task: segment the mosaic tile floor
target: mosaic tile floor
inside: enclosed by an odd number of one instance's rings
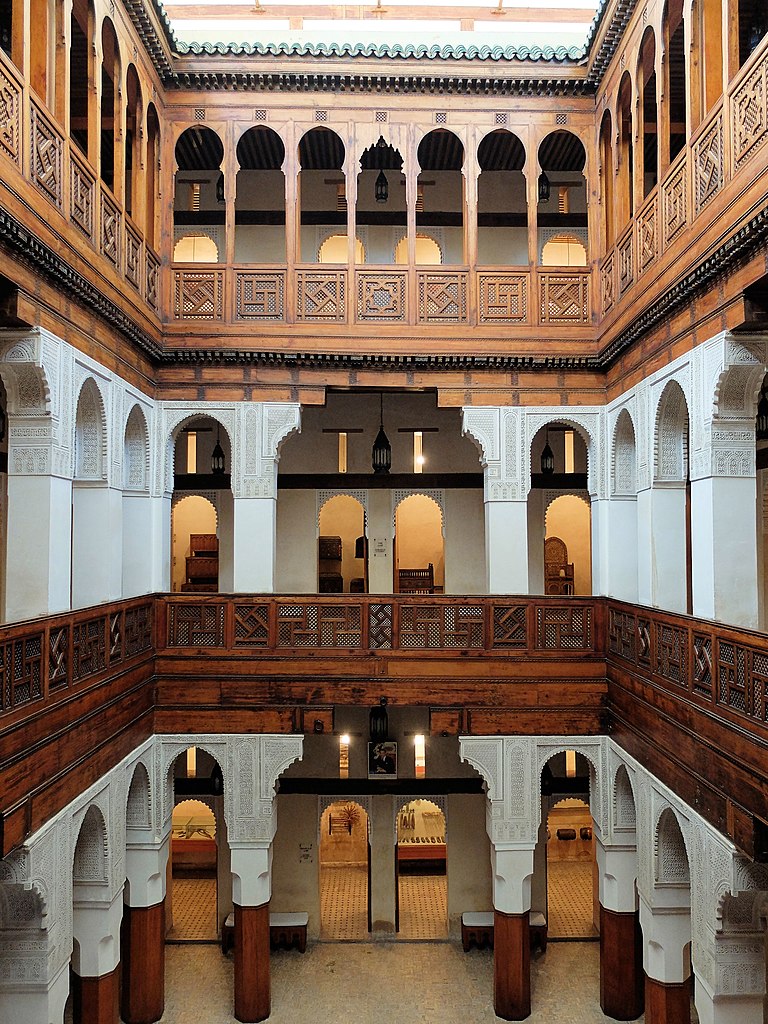
[[[550,939],[565,938],[571,939],[576,938],[584,939],[599,936],[593,924],[593,866],[591,861],[556,861],[550,860],[548,864],[548,934]]]
[[[166,938],[171,942],[212,941],[217,940],[216,899],[216,878],[174,877],[172,901],[173,913],[173,927]]]
[[[493,972],[492,953],[487,950],[463,953],[458,943],[356,943],[341,947],[331,944],[311,944],[303,956],[294,950],[272,954],[272,1012],[269,1024],[333,1024],[352,1019],[371,1024],[472,1024],[495,1024],[498,1020],[492,1009]],[[600,1024],[609,1020],[599,1009],[599,949],[596,943],[562,943],[549,946],[546,955],[532,957],[532,1024]],[[166,951],[166,1011],[160,1024],[235,1024],[232,1012],[233,961],[212,946],[169,946]]]
[[[447,879],[445,875],[401,875],[399,879],[399,939],[446,939],[448,934],[447,925]]]
[[[354,940],[363,941],[368,938],[367,909],[367,866],[352,867],[327,865],[320,868],[321,940]]]

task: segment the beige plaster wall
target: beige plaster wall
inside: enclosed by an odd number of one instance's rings
[[[278,824],[273,846],[272,893],[270,908],[272,912],[297,912],[306,911],[309,915],[308,936],[315,939],[319,936],[320,928],[318,833],[318,798],[314,795],[281,795],[277,795],[277,818]]]
[[[568,561],[574,564],[574,587],[576,595],[590,595],[592,591],[591,570],[591,522],[589,504],[574,495],[562,495],[550,504],[546,516],[546,537],[558,537],[565,542],[568,550]]]

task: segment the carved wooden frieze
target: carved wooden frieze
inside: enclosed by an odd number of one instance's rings
[[[687,225],[688,217],[687,184],[687,161],[683,158],[674,168],[662,184],[662,200],[663,238],[665,247],[670,244]]]
[[[0,66],[0,150],[20,167],[21,161],[20,137],[21,131],[21,89],[14,79],[8,74],[4,67]]]
[[[102,188],[100,203],[100,249],[103,255],[118,269],[120,268],[121,256],[122,212],[120,207],[106,190]]]
[[[34,183],[60,210],[63,206],[63,185],[62,178],[63,156],[63,138],[44,114],[32,102],[30,127],[31,139],[31,175]]]
[[[634,282],[634,226],[632,225],[617,244],[616,249],[618,261],[618,286],[619,296],[623,295]]]
[[[483,323],[528,323],[528,301],[529,275],[525,273],[479,273],[478,278],[478,291],[479,321]]]
[[[768,52],[732,96],[731,105],[731,119],[732,161],[734,170],[740,169],[743,164],[752,158],[768,139]]]
[[[588,324],[590,320],[589,286],[590,278],[589,272],[540,272],[539,277],[541,322],[555,324]]]
[[[124,253],[124,269],[126,278],[136,289],[140,290],[142,278],[142,239],[138,232],[130,225],[126,223]]]
[[[70,158],[70,220],[92,241],[94,236],[94,212],[95,176],[75,154],[73,149]]]
[[[159,311],[159,295],[158,290],[160,261],[151,250],[147,249],[145,255],[145,298],[147,302],[155,311]]]
[[[654,196],[652,200],[645,206],[638,216],[636,224],[637,240],[637,268],[638,276],[643,274],[656,258],[658,254],[658,197]]]
[[[211,271],[175,270],[174,275],[174,315],[175,319],[204,320],[221,320],[223,316],[223,271]]]
[[[356,276],[356,315],[358,322],[403,322],[406,318],[406,272],[394,270],[392,271],[359,271]]]
[[[695,210],[696,216],[722,187],[724,182],[723,116],[721,110],[694,146],[694,184]]]
[[[258,271],[238,271],[235,276],[235,319],[240,320],[260,320],[283,321],[285,316],[285,270],[260,270]]]
[[[467,303],[467,272],[418,271],[417,276],[418,304],[418,323],[447,324],[445,323],[464,323],[468,322]]]
[[[296,275],[297,320],[315,322],[340,322],[346,320],[346,271],[298,271]]]
[[[602,315],[605,315],[613,307],[615,300],[614,267],[615,268],[614,252],[610,251],[606,256],[601,266],[600,273],[601,301],[601,307]]]

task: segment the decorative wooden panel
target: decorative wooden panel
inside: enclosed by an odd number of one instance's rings
[[[72,150],[70,158],[70,220],[92,241],[94,236],[94,214],[95,176]]]
[[[246,604],[236,603],[234,609],[234,647],[265,648],[269,646],[270,640],[269,620],[270,614],[270,605],[265,603],[255,604]]]
[[[137,231],[130,225],[126,223],[125,238],[125,261],[124,266],[126,279],[139,291],[142,278],[141,258],[142,254],[142,240]]]
[[[0,150],[20,167],[21,163],[21,149],[20,145],[21,131],[21,88],[7,72],[4,67],[0,66]]]
[[[63,625],[56,627],[51,627],[49,631],[48,646],[48,683],[49,693],[69,685],[69,643],[70,631],[68,626]]]
[[[124,610],[124,655],[126,659],[152,649],[152,630],[153,616],[152,612],[153,606],[151,602]]]
[[[618,267],[618,292],[621,297],[634,282],[634,236],[633,225],[628,230],[618,242],[616,248]]]
[[[742,165],[753,157],[768,139],[768,52],[733,94],[731,102],[731,117],[732,162],[734,170],[740,169]]]
[[[223,282],[224,276],[222,271],[196,270],[175,270],[174,275],[174,319],[191,320],[221,320],[223,315]]]
[[[484,645],[484,610],[482,604],[453,605],[421,603],[400,605],[399,646],[404,649],[426,648],[451,649],[482,649]]]
[[[2,674],[2,706],[4,711],[8,711],[41,698],[43,694],[43,635],[42,630],[28,636],[19,638],[0,645],[0,670]]]
[[[713,697],[712,690],[713,675],[712,668],[712,638],[706,635],[693,634],[692,690],[698,696],[711,701]]]
[[[614,252],[612,251],[606,255],[601,267],[601,304],[602,314],[604,315],[613,307],[615,300],[614,272],[615,268]]]
[[[168,609],[168,637],[167,642],[169,647],[195,647],[218,648],[224,647],[225,604],[221,603],[209,604],[197,603],[171,604]]]
[[[77,682],[104,669],[107,663],[106,640],[106,618],[102,616],[83,622],[76,622],[72,628],[72,682]]]
[[[658,256],[658,196],[654,195],[641,211],[636,221],[637,233],[637,266],[638,276],[642,275]]]
[[[609,615],[608,650],[613,654],[633,663],[635,659],[636,625],[635,616],[630,613],[611,609]]]
[[[558,605],[537,606],[536,613],[536,647],[541,650],[566,651],[593,649],[592,630],[592,609],[588,606]]]
[[[562,324],[588,324],[590,320],[589,285],[590,277],[588,272],[539,272],[541,323]]]
[[[155,310],[159,311],[159,296],[158,292],[159,274],[160,263],[158,257],[150,250],[146,248],[145,255],[145,298],[148,304]]]
[[[360,647],[362,642],[362,608],[361,604],[341,605],[312,604],[279,604],[277,610],[277,647]]]
[[[393,649],[393,604],[388,602],[371,602],[368,607],[368,628],[369,632],[368,647],[375,650]]]
[[[686,226],[688,218],[687,185],[687,163],[684,155],[662,183],[662,197],[663,237],[665,246],[671,243]]]
[[[467,323],[467,274],[463,272],[432,272],[418,271],[417,276],[418,304],[418,323],[447,324],[445,323]]]
[[[479,273],[478,280],[479,319],[481,323],[526,323],[528,319],[528,297],[529,275],[524,273]]]
[[[31,176],[34,183],[60,210],[63,206],[63,182],[62,177],[63,155],[63,138],[48,119],[33,102],[31,106]]]
[[[493,649],[510,650],[524,650],[529,646],[527,631],[527,605],[510,605],[494,604],[492,615],[492,645]]]
[[[661,622],[656,624],[654,632],[656,641],[655,662],[654,668],[657,674],[666,680],[687,688],[687,630],[665,623]]]
[[[717,667],[718,683],[718,702],[738,711],[745,713],[751,713],[751,702],[748,690],[747,658],[748,652],[740,645],[720,640],[718,644],[718,663]]]
[[[723,115],[721,110],[709,127],[693,146],[695,213],[698,214],[703,208],[723,186],[724,180],[723,127]]]
[[[346,293],[346,271],[297,271],[296,277],[297,285],[297,317],[298,321],[321,322],[340,322],[346,319],[345,297]]]
[[[120,269],[121,255],[122,211],[110,194],[102,187],[100,205],[100,249],[102,253],[116,268]]]
[[[359,271],[356,275],[356,317],[359,322],[404,322],[406,317],[406,273],[399,271]]]
[[[285,271],[268,271],[238,271],[235,276],[235,317],[239,320],[262,320],[283,321],[285,314],[284,305]]]
[[[123,644],[124,640],[123,627],[123,618],[122,611],[116,610],[109,616],[109,663],[112,664],[121,661],[123,656]]]

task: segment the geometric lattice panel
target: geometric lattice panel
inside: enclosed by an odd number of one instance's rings
[[[224,647],[225,606],[221,603],[210,604],[200,603],[171,604],[168,609],[168,646],[201,647]]]

